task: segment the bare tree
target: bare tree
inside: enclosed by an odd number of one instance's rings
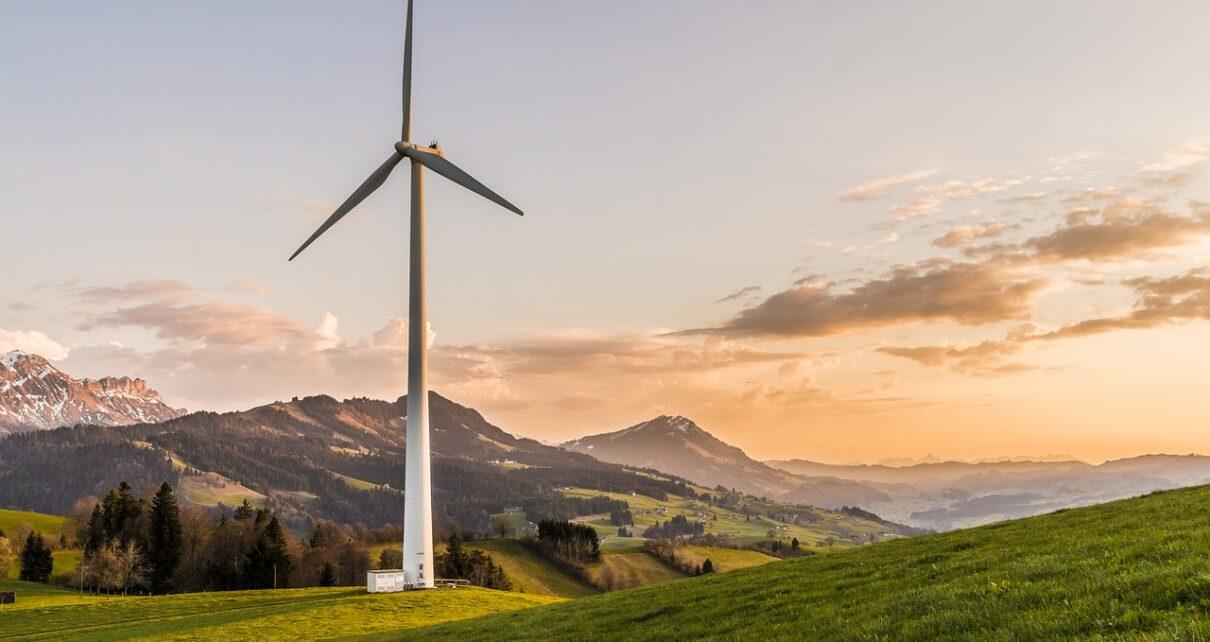
[[[147,572],[144,562],[144,558],[137,546],[132,542],[123,546],[117,541],[112,541],[95,558],[93,564],[98,567],[96,571],[100,576],[101,580],[100,584],[106,588],[113,591],[121,590],[123,595],[127,595],[131,588],[143,582]]]
[[[15,557],[15,553],[9,539],[0,536],[0,578],[7,577],[8,572]]]
[[[493,528],[499,537],[504,538],[512,537],[516,531],[515,527],[510,519],[505,515],[500,515],[493,519]]]

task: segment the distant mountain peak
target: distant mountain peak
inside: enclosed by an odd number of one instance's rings
[[[757,461],[742,450],[717,438],[684,415],[662,415],[611,433],[585,436],[563,444],[564,449],[585,453],[603,461],[659,470],[708,486],[721,486],[770,497],[786,497],[792,493],[796,501],[826,501],[818,492],[803,496],[803,488],[819,483],[801,478]],[[869,496],[859,484],[830,484],[827,492],[840,499],[829,504],[851,503]]]
[[[76,379],[64,373],[40,355],[13,350],[0,355],[0,433],[47,429],[80,423],[112,426],[165,421],[183,415],[185,410],[172,408],[142,379],[126,377],[103,377],[99,379]]]

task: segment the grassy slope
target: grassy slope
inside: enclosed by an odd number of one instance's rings
[[[523,547],[517,541],[494,539],[466,543],[468,547],[484,551],[498,564],[502,567],[514,585],[514,591],[532,594],[549,595],[570,598],[576,598],[599,593],[596,589],[565,573],[552,563]]]
[[[589,574],[599,579],[606,568],[610,569],[616,577],[627,578],[631,583],[626,586],[645,586],[664,583],[686,577],[684,573],[668,565],[642,549],[602,555],[600,562],[588,565]]]
[[[664,638],[897,640],[972,639],[1101,639],[1204,640],[1210,637],[1210,486],[1202,486],[955,532],[888,542],[854,550],[587,598],[564,604],[411,631],[407,639],[499,640],[504,639],[657,639]]]
[[[778,531],[779,537],[788,543],[792,538],[798,538],[805,549],[826,550],[820,543],[828,536],[836,537],[835,548],[850,548],[854,544],[846,538],[852,535],[864,536],[884,532],[886,527],[871,521],[820,510],[820,521],[799,525],[790,524],[755,515],[749,522],[741,512],[715,507],[707,507],[694,500],[671,495],[664,502],[647,496],[605,492],[589,489],[561,489],[565,495],[575,497],[589,497],[604,496],[629,502],[636,524],[630,528],[637,536],[657,521],[666,521],[681,513],[693,520],[695,512],[715,513],[719,519],[705,521],[706,533],[725,534],[738,544],[749,544],[766,539],[769,530],[782,526],[787,528]],[[590,515],[576,519],[594,527],[602,537],[616,536],[617,527],[610,525],[608,515]],[[764,511],[793,509],[786,506],[765,502],[753,507]],[[658,509],[665,509],[665,514],[658,513]]]
[[[716,572],[725,572],[778,561],[778,558],[756,551],[700,546],[686,546],[678,552],[698,564],[702,563],[707,559],[711,560]]]
[[[0,527],[11,539],[19,526],[23,522],[31,524],[35,531],[41,532],[45,535],[53,535],[56,539],[63,530],[67,521],[65,517],[31,512],[5,509],[0,509]]]
[[[10,611],[7,607],[0,620],[0,638],[27,640],[200,640],[229,639],[292,640],[357,637],[404,631],[418,626],[550,603],[559,598],[467,588],[371,595],[362,588],[320,588],[192,594],[171,596],[94,599],[86,604],[70,604],[70,592],[63,591],[65,603],[55,606],[32,606]]]
[[[17,510],[0,509],[0,527],[10,539],[10,543],[17,554],[25,543],[12,541],[21,523],[30,523],[35,531],[43,533],[47,543],[55,546],[68,521],[65,517]],[[78,550],[54,550],[54,564],[51,579],[65,578],[75,570],[80,554]],[[8,570],[7,579],[15,580],[19,573],[19,565],[15,559]],[[0,576],[0,580],[6,579]]]

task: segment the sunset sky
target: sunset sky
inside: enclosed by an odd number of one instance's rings
[[[413,131],[527,212],[522,219],[435,177],[428,181],[431,365],[434,388],[513,433],[553,442],[627,426],[660,414],[682,414],[756,457],[872,462],[890,458],[1068,455],[1092,461],[1154,452],[1210,454],[1210,48],[1205,45],[1208,3],[1025,2],[997,7],[933,3],[418,1]],[[174,406],[228,411],[309,394],[395,398],[405,390],[407,179],[402,172],[292,264],[285,258],[390,152],[398,131],[402,2],[293,2],[31,3],[4,6],[0,19],[0,241],[6,249],[0,286],[0,348],[38,352],[76,376],[133,375],[145,378]]]

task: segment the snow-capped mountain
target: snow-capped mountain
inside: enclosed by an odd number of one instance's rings
[[[0,356],[0,434],[53,428],[81,423],[110,426],[158,422],[181,416],[186,411],[168,406],[156,391],[149,388],[144,380],[125,377],[106,377],[99,379],[75,379],[56,368],[41,356],[12,350]]]

